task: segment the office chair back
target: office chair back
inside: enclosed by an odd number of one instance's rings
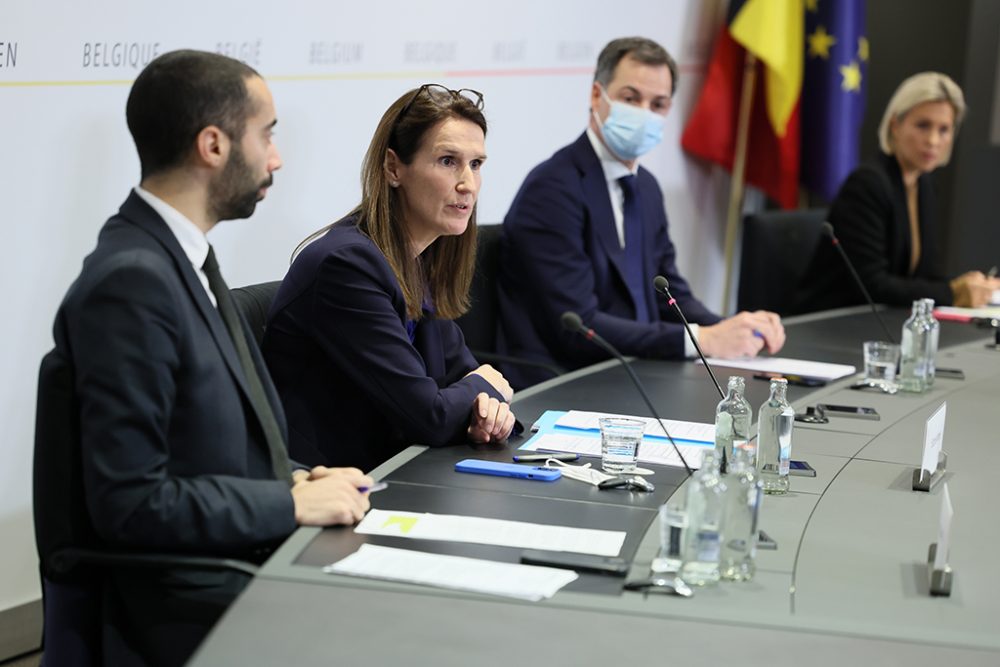
[[[262,343],[268,312],[282,281],[273,281],[236,288],[230,290],[236,307],[241,312],[251,328],[258,346]]]
[[[33,516],[43,595],[43,666],[73,665],[79,667],[101,664],[103,654],[102,635],[105,616],[105,572],[115,568],[226,570],[253,576],[258,568],[253,564],[226,558],[192,556],[185,554],[117,552],[107,549],[98,536],[87,510],[83,477],[79,400],[76,394],[72,360],[56,347],[43,357],[40,367],[37,399],[33,470]]]
[[[496,353],[496,330],[498,319],[499,303],[496,284],[499,267],[499,257],[501,225],[479,225],[477,232],[477,251],[475,272],[470,290],[470,310],[456,321],[462,331],[467,345],[477,359],[484,355]]]
[[[98,540],[85,506],[79,431],[79,414],[71,362],[56,348],[43,357],[39,373],[33,470],[33,507],[36,544],[39,555],[43,595],[43,619],[45,638],[44,665],[95,665],[100,663],[101,649],[102,605],[100,572],[90,568],[75,566],[70,556],[75,548],[93,548]]]
[[[499,301],[497,283],[500,264],[500,244],[502,224],[480,225],[477,231],[477,252],[475,272],[470,289],[470,310],[456,321],[463,333],[466,344],[479,363],[487,363],[502,368],[508,365],[538,368],[554,377],[564,373],[564,369],[553,365],[498,353],[497,347],[497,328],[499,324]]]
[[[744,224],[737,306],[739,310],[768,310],[786,315],[793,304],[796,287],[805,274],[820,241],[826,213],[825,208],[793,211],[767,211],[747,216]]]

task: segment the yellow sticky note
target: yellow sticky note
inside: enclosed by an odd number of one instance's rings
[[[382,528],[388,528],[395,525],[399,527],[399,531],[403,534],[409,533],[417,523],[419,517],[411,517],[395,515],[390,515],[384,523],[383,522]]]

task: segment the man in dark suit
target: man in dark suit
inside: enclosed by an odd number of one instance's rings
[[[205,234],[220,220],[250,217],[282,163],[271,137],[276,118],[269,88],[254,70],[235,60],[199,51],[174,51],[155,59],[136,79],[127,102],[127,120],[141,160],[142,180],[100,232],[98,243],[62,303],[55,324],[56,348],[71,364],[79,406],[84,494],[89,518],[100,541],[110,549],[219,555],[259,560],[298,526],[351,523],[364,516],[371,479],[354,469],[293,471],[284,448],[286,426],[282,409],[248,327],[235,310]],[[103,574],[103,657],[105,664],[182,664],[247,580],[241,576],[220,573],[120,568]]]
[[[656,294],[651,281],[659,273],[670,281],[670,290],[686,314],[706,355],[720,357],[754,356],[764,347],[775,353],[784,343],[784,331],[777,314],[760,311],[722,319],[697,300],[676,268],[675,249],[669,236],[662,194],[654,177],[636,161],[659,142],[677,80],[677,65],[662,46],[645,38],[624,38],[611,41],[600,54],[591,91],[589,128],[581,137],[535,168],[526,178],[503,223],[499,284],[501,314],[500,347],[509,354],[574,369],[606,358],[605,352],[561,328],[560,315],[567,310],[579,313],[585,323],[626,354],[644,357],[678,359],[695,355],[673,309]],[[517,389],[546,378],[542,374],[508,366],[503,373]]]

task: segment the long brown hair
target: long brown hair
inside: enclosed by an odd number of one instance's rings
[[[377,127],[363,161],[361,174],[362,200],[348,215],[357,217],[357,227],[372,240],[385,256],[402,289],[409,319],[420,320],[426,291],[432,294],[435,316],[444,319],[456,319],[469,309],[469,291],[475,267],[477,227],[475,206],[466,229],[461,235],[439,237],[417,258],[412,257],[412,245],[403,220],[400,195],[390,184],[384,167],[387,151],[391,148],[403,164],[410,164],[428,132],[442,122],[451,118],[471,121],[483,130],[484,137],[488,128],[485,118],[475,103],[462,95],[432,96],[421,87],[406,92],[386,110]],[[327,231],[327,226],[308,237],[296,251]]]

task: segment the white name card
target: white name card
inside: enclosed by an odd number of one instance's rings
[[[921,468],[929,474],[933,474],[938,466],[939,456],[942,449],[945,424],[947,403],[945,402],[928,418],[925,426],[924,443]]]
[[[947,484],[946,482],[943,486],[943,490],[940,516],[939,521],[939,531],[933,566],[934,570],[944,570],[948,562],[950,531],[952,520],[954,513]]]

